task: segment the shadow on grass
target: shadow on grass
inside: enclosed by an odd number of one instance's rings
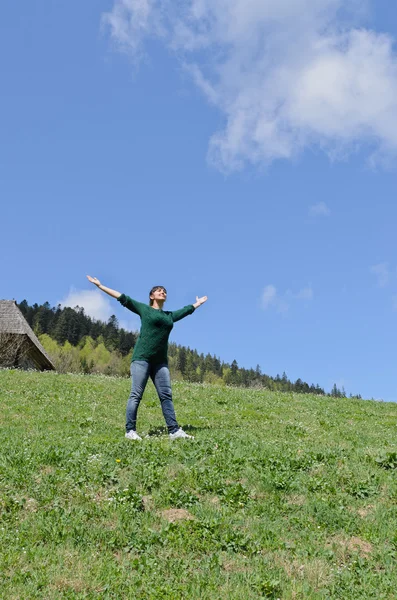
[[[182,426],[182,429],[187,432],[194,432],[208,430],[213,429],[209,426],[197,426],[191,425],[187,424],[189,425]]]
[[[154,437],[158,436],[167,435],[168,433],[168,431],[166,427],[164,426],[160,426],[156,427],[150,427],[150,428],[147,434],[148,437]]]
[[[146,437],[154,437],[159,436],[168,435],[168,429],[164,426],[152,426],[149,430]],[[181,425],[182,429],[186,432],[195,432],[212,429],[208,426],[207,426]]]

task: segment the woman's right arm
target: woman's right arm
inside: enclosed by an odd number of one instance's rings
[[[99,280],[99,279],[91,277],[92,276],[87,275],[88,280],[95,285],[102,291],[113,297],[117,299],[122,295],[121,293],[110,288],[103,286]]]

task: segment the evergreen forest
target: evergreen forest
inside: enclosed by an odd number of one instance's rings
[[[49,303],[29,305],[26,299],[17,305],[27,321],[52,359],[59,372],[90,373],[99,373],[124,377],[129,376],[129,368],[133,349],[139,333],[127,331],[119,326],[116,316],[112,315],[106,323],[89,317],[82,307],[51,307]],[[295,381],[290,381],[285,372],[281,375],[272,376],[262,373],[260,366],[248,369],[239,367],[236,359],[230,364],[208,353],[205,355],[194,350],[171,342],[169,346],[169,366],[173,378],[190,382],[216,384],[251,388],[255,387],[278,391],[327,395],[334,397],[346,397],[346,392],[335,384],[329,394],[317,384],[310,384],[299,378]],[[353,397],[362,398],[358,393]]]

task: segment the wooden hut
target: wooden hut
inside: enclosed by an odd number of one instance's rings
[[[5,300],[0,300],[0,367],[17,367],[27,369],[31,368],[41,370],[55,370],[55,367],[21,312],[17,306],[15,301]]]

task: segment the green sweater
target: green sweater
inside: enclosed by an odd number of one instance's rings
[[[118,301],[124,306],[141,317],[141,330],[133,352],[132,361],[146,361],[154,364],[167,363],[168,339],[171,331],[173,327],[173,323],[193,313],[195,309],[193,305],[189,305],[176,311],[164,311],[160,309],[156,309],[146,304],[137,301],[122,293]]]

